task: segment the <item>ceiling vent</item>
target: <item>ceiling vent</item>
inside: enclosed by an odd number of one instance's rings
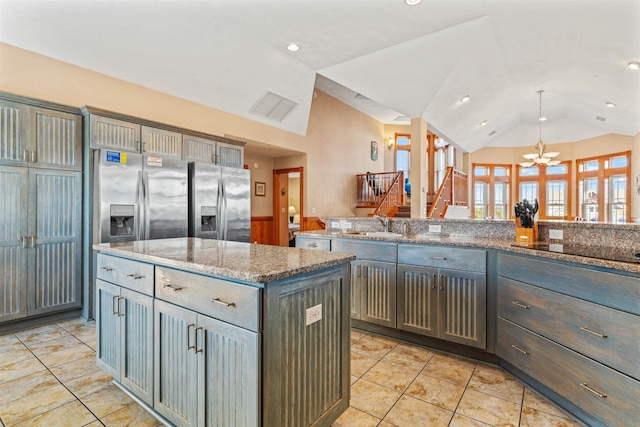
[[[260,100],[256,102],[250,110],[251,113],[262,116],[275,121],[281,122],[291,111],[298,103],[271,92],[267,92]]]
[[[602,121],[602,122],[606,121],[606,118],[601,116],[597,116],[596,119],[597,120]]]

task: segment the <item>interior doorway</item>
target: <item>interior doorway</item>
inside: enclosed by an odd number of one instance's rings
[[[304,198],[303,171],[303,167],[280,169],[273,171],[274,193],[273,199],[274,203],[273,211],[274,213],[274,241],[277,246],[290,246],[294,245],[295,232],[303,229],[304,220],[303,215],[304,209],[303,204]]]

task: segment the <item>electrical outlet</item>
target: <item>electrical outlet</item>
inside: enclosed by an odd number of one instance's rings
[[[429,225],[428,228],[428,232],[433,233],[440,233],[441,231],[441,225]]]
[[[563,253],[563,246],[562,244],[552,243],[553,244],[549,244],[549,251],[553,252],[562,253]]]
[[[317,305],[310,308],[306,309],[306,319],[305,326],[308,326],[321,320],[322,318],[322,304]]]
[[[339,229],[340,227],[340,222],[338,221],[331,221],[330,223],[330,227],[333,229]]]
[[[562,240],[563,238],[563,230],[559,230],[551,229],[549,231],[549,238],[551,239],[558,240]]]
[[[341,228],[344,229],[351,229],[352,227],[352,223],[347,221],[341,221]]]

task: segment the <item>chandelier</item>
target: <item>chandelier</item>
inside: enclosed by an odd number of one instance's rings
[[[545,146],[541,137],[541,130],[543,118],[542,115],[542,94],[545,90],[540,90],[536,92],[539,94],[539,140],[535,146],[535,152],[523,155],[523,157],[529,161],[519,163],[520,167],[526,168],[541,164],[548,166],[555,166],[561,163],[559,160],[551,160],[559,155],[559,152],[545,152],[544,150]]]

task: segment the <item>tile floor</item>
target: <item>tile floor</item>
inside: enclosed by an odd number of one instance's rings
[[[351,354],[352,384],[351,407],[334,423],[332,427],[391,427],[532,426],[580,426],[566,414],[515,380],[498,368],[353,330],[351,338]],[[112,378],[95,365],[95,323],[75,319],[0,336],[0,426],[92,427],[105,426],[157,426],[162,425],[112,383]]]

